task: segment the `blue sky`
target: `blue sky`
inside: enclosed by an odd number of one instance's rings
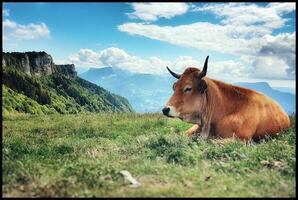
[[[172,59],[182,54],[193,55],[197,55],[196,49],[183,48],[171,45],[167,43],[157,41],[142,37],[132,37],[118,30],[117,26],[128,21],[142,21],[137,19],[129,19],[125,13],[134,11],[128,3],[48,3],[8,3],[4,5],[4,9],[8,9],[10,12],[8,19],[18,22],[20,24],[39,23],[44,22],[51,31],[51,37],[41,42],[23,41],[24,45],[19,45],[21,51],[34,49],[41,50],[47,49],[47,51],[57,58],[62,59],[83,48],[89,48],[94,50],[98,50],[114,46],[121,48],[134,55],[148,57],[154,54],[158,55],[162,58],[167,58]],[[174,25],[184,22],[194,22],[193,17],[179,16],[174,20],[161,19],[158,24]],[[215,21],[211,15],[207,15],[205,20],[211,20]],[[20,49],[9,48],[7,44],[7,51],[18,50]]]
[[[295,3],[276,3],[272,4],[264,3],[236,3],[211,4],[199,3],[171,3],[167,4],[129,3],[4,3],[3,8],[3,51],[45,51],[52,55],[55,63],[68,63],[73,62],[81,70],[90,67],[116,66],[134,72],[146,72],[156,74],[166,73],[165,65],[171,66],[174,70],[181,72],[188,66],[201,66],[206,56],[210,55],[210,76],[218,79],[242,81],[264,80],[274,85],[294,87],[295,83],[295,51],[296,29],[295,22],[296,18]]]

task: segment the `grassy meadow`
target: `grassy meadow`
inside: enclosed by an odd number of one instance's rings
[[[296,159],[295,155],[296,147],[296,140],[295,117],[291,117],[292,127],[277,137],[263,140],[246,145],[241,142],[235,141],[225,144],[217,144],[211,140],[205,141],[188,138],[183,131],[192,126],[177,119],[170,119],[158,114],[90,114],[62,115],[56,114],[48,115],[4,114],[3,118],[2,153],[3,158],[2,165],[2,181],[3,197],[17,196],[22,197],[145,197],[261,197],[295,197],[296,180]],[[128,170],[135,179],[141,183],[141,187],[133,188],[119,171]]]

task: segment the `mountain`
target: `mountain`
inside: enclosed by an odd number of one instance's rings
[[[81,74],[89,70],[88,69],[88,68],[77,66],[76,65],[76,70],[78,74]]]
[[[107,67],[103,68],[90,68],[87,72],[77,75],[82,78],[98,85],[119,95],[126,97],[129,101],[134,109],[138,112],[160,112],[166,102],[170,96],[172,92],[172,85],[175,81],[168,76],[160,76],[149,74],[130,73],[130,72],[117,68],[113,67]]]
[[[98,85],[119,95],[126,97],[137,112],[160,112],[163,107],[173,93],[172,86],[176,80],[171,75],[155,75],[149,74],[133,73],[113,67],[105,67],[103,68],[91,68],[84,73],[77,75],[80,77]],[[266,83],[262,82],[263,83],[238,83],[234,84],[237,85],[253,89],[263,93],[277,101],[289,114],[295,112],[295,95],[273,89]]]
[[[248,83],[244,82],[239,82],[237,83],[233,83],[236,85],[248,88],[261,92],[266,95],[278,102],[283,108],[287,113],[292,114],[290,113],[295,113],[296,106],[295,95],[292,94],[288,92],[284,92],[271,88],[267,82]]]
[[[285,87],[271,87],[274,89],[284,92],[290,93],[294,95],[296,94],[295,88]]]
[[[112,67],[105,67],[107,68],[102,68],[99,70],[96,68],[91,68],[86,72],[81,74],[81,77],[87,77],[91,80],[97,80],[99,76],[100,77],[107,77],[111,75],[114,75],[115,73]]]
[[[3,83],[2,85],[3,95],[2,99],[3,101],[2,107],[4,112],[22,112],[35,114],[40,113],[67,113],[90,112],[132,112],[133,110],[127,99],[111,93],[103,88],[81,78],[77,76],[74,64],[62,65],[55,65],[50,55],[45,52],[32,52],[18,53],[20,52],[6,53],[2,52],[2,59]]]

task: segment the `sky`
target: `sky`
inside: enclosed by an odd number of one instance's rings
[[[295,3],[2,3],[3,51],[7,52],[16,51],[45,51],[52,56],[56,64],[74,63],[80,73],[91,67],[103,67],[112,66],[138,73],[163,74],[168,73],[164,67],[168,66],[174,71],[181,73],[188,67],[201,67],[207,55],[209,55],[208,77],[229,82],[247,82],[266,81],[273,87],[295,87],[296,39],[296,16]]]

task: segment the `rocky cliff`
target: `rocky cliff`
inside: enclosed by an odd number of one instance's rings
[[[63,74],[67,76],[68,77],[76,77],[77,75],[77,73],[75,69],[75,65],[73,64],[67,64],[63,65],[54,65],[54,72]]]
[[[54,113],[69,114],[73,114],[81,112],[132,112],[133,110],[126,98],[113,94],[106,90],[98,86],[78,77],[74,64],[59,65],[55,65],[51,56],[45,52],[27,52],[23,53],[15,52],[12,53],[2,53],[2,75],[3,103],[2,108],[5,113],[21,112],[35,114],[50,114]]]
[[[2,56],[3,54],[2,61],[2,67],[11,66],[12,66],[25,73],[32,76],[39,76],[37,77],[43,76],[50,75],[54,73],[60,73],[65,75],[68,77],[76,77],[77,75],[76,70],[75,72],[75,67],[73,64],[61,65],[55,65],[51,56],[45,52],[26,52],[22,53],[18,52],[4,53],[3,51]]]

